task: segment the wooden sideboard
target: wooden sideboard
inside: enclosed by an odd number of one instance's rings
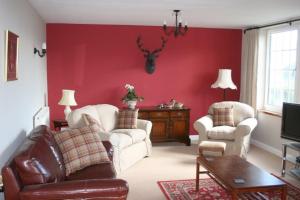
[[[151,142],[166,142],[177,141],[182,142],[189,146],[190,146],[189,129],[190,108],[174,109],[163,109],[152,107],[144,107],[139,109],[139,119],[145,119],[151,121],[153,125],[151,133]]]

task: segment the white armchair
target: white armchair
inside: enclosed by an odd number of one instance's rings
[[[257,121],[254,116],[254,109],[250,106],[246,104],[238,102],[229,101],[225,101],[212,104],[209,108],[207,115],[199,119],[194,122],[194,128],[199,134],[199,143],[202,141],[221,141],[226,143],[225,155],[232,155],[230,154],[238,155],[244,158],[246,158],[248,150],[249,150],[251,133],[257,125]],[[228,126],[219,126],[213,127],[213,122],[212,118],[213,112],[213,108],[223,108],[226,107],[233,107],[234,127]]]
[[[88,114],[98,121],[103,127],[104,131],[99,133],[101,140],[108,140],[112,144],[114,152],[113,159],[114,167],[118,173],[126,169],[134,164],[138,161],[147,156],[150,156],[151,154],[152,145],[150,139],[150,134],[152,126],[152,121],[142,120],[138,119],[137,124],[137,129],[117,129],[116,126],[117,120],[118,108],[112,105],[104,104],[100,104],[98,105],[91,105],[80,108],[72,111],[69,115],[67,120],[70,128],[75,128],[80,127],[85,125],[82,118],[82,114]]]

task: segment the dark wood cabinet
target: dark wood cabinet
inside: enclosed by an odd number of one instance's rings
[[[54,130],[57,131],[61,131],[61,128],[69,126],[68,125],[68,124],[66,120],[64,119],[55,119],[54,121],[53,119]]]
[[[151,142],[162,142],[177,141],[182,142],[189,146],[190,145],[189,130],[189,124],[190,110],[189,108],[175,109],[161,109],[153,107],[145,107],[139,109],[139,119],[145,119],[151,121],[153,125],[151,133]]]

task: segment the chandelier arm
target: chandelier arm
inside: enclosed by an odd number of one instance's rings
[[[172,35],[173,33],[176,38],[179,35],[185,35],[186,31],[187,33],[188,28],[186,24],[183,27],[181,20],[179,22],[178,17],[180,13],[180,10],[173,10],[173,14],[175,15],[175,26],[173,30],[168,31],[167,29],[167,25],[164,23],[163,27],[164,33],[168,36]]]
[[[164,29],[164,33],[168,36],[169,36],[174,33],[174,30],[170,30],[168,33],[167,29],[168,28]]]

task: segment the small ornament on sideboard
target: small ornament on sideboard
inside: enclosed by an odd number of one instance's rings
[[[170,103],[164,103],[157,105],[157,108],[162,109],[166,108],[171,109],[182,109],[184,106],[184,104],[180,102],[178,102],[174,99],[172,99],[168,102]]]
[[[136,105],[138,101],[140,102],[144,100],[144,98],[140,96],[138,96],[135,92],[134,86],[130,85],[131,84],[127,84],[126,83],[125,88],[127,91],[126,95],[122,98],[123,103],[127,104],[128,108],[131,109],[135,109]]]

